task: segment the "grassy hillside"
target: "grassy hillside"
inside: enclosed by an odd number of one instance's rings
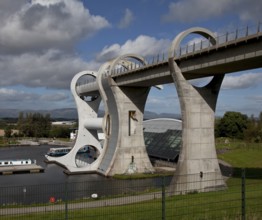
[[[262,143],[246,143],[242,141],[237,140],[233,140],[222,138],[218,139],[217,138],[217,142],[216,146],[218,153],[218,158],[227,162],[233,166],[233,167],[246,168],[262,168]]]

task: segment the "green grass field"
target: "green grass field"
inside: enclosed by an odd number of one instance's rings
[[[233,166],[234,167],[253,168],[262,168],[262,146],[258,146],[256,147],[250,148],[244,149],[246,148],[241,148],[229,149],[226,153],[220,154],[219,153],[218,158],[227,162]]]

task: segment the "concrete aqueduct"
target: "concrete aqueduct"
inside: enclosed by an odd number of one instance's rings
[[[48,161],[54,161],[66,167],[69,172],[96,172],[106,176],[125,173],[129,171],[140,173],[155,172],[146,152],[143,133],[143,119],[145,104],[151,87],[161,84],[174,83],[180,103],[182,118],[182,146],[177,169],[173,179],[176,192],[189,191],[203,191],[226,187],[219,166],[215,149],[214,128],[214,117],[218,95],[225,73],[261,67],[262,49],[260,23],[256,31],[240,36],[239,31],[225,35],[223,43],[210,31],[203,28],[191,28],[177,35],[173,41],[169,51],[168,59],[148,64],[143,57],[133,54],[122,55],[111,61],[104,63],[97,72],[91,71],[84,71],[76,74],[71,83],[71,91],[75,99],[79,120],[78,134],[73,148],[67,155],[60,157],[48,157]],[[88,163],[78,160],[76,156],[78,151],[85,145],[92,146],[95,150],[97,158],[93,163]],[[197,45],[193,45],[190,51],[188,46],[183,50],[180,45],[182,40],[192,33],[202,35],[206,40]],[[213,76],[212,80],[205,86],[200,88],[192,85],[187,79],[201,78],[206,76]],[[101,102],[104,104],[105,114],[103,118],[98,118],[98,109]],[[102,144],[99,140],[97,130],[101,129],[106,136]],[[90,81],[83,85],[78,85],[78,80],[85,75]]]

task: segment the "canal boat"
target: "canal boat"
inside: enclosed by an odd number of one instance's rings
[[[29,165],[36,164],[36,160],[26,159],[17,159],[15,160],[0,160],[0,167],[9,166],[20,166]]]
[[[49,156],[57,157],[65,155],[70,152],[70,150],[73,148],[71,147],[62,147],[58,148],[50,148],[48,152],[47,153],[48,157]],[[85,146],[81,148],[78,152],[78,154],[80,153],[84,153],[89,152],[89,146]]]

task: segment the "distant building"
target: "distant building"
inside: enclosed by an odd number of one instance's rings
[[[0,129],[0,137],[4,137],[5,135],[5,131],[2,129]],[[19,133],[19,130],[12,129],[12,133],[10,134],[14,135]]]
[[[144,138],[147,152],[151,160],[162,160],[172,162],[177,162],[179,155],[181,147],[182,133],[182,121],[177,119],[165,118],[157,118],[143,121],[144,133]],[[103,131],[98,131],[98,137],[100,141],[103,141],[105,138]],[[72,136],[73,138],[73,133]]]
[[[73,121],[55,121],[57,122],[52,122],[52,125],[63,125],[70,126],[75,124],[77,122]]]
[[[146,148],[148,154],[151,159],[162,160],[173,162],[177,162],[179,155],[181,147],[182,133],[182,122],[181,120],[166,118],[158,118],[156,119],[147,120],[143,122],[144,130],[144,136]]]
[[[76,138],[77,131],[73,132],[73,130],[70,134],[70,140],[75,140]]]

